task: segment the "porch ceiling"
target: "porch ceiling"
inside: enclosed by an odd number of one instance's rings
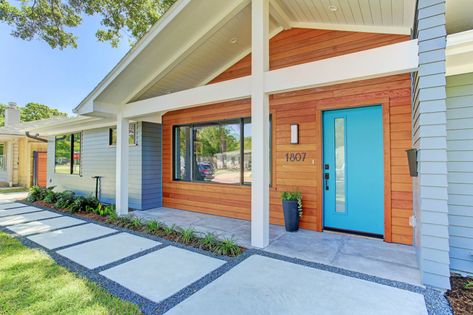
[[[120,105],[195,87],[205,85],[227,68],[249,53],[251,49],[251,19],[250,0],[211,0],[201,1],[179,0],[173,7],[130,52],[81,104],[78,108],[85,104]],[[415,0],[270,0],[270,32],[272,37],[283,30],[296,27],[384,33],[409,34],[413,23],[415,8]],[[78,110],[79,113],[92,112],[90,105],[87,110]]]

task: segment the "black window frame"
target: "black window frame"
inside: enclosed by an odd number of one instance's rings
[[[245,182],[244,175],[244,137],[245,139],[244,128],[245,123],[251,123],[252,121],[251,117],[242,117],[240,118],[236,118],[202,122],[186,124],[178,124],[172,126],[172,148],[171,146],[172,154],[172,177],[173,181],[183,182],[224,185],[239,186],[251,186],[251,182]],[[240,181],[239,183],[221,183],[208,181],[194,180],[194,171],[193,169],[195,156],[194,145],[194,127],[228,124],[232,124],[239,123],[240,127]],[[176,129],[186,127],[190,128],[190,154],[191,158],[190,167],[190,180],[182,179],[176,177]],[[272,150],[272,116],[270,113],[269,126],[269,131],[270,135],[269,144],[269,156],[270,186],[272,186],[272,162],[273,157]]]
[[[68,133],[60,135],[56,135],[54,144],[55,144],[54,152],[55,156],[54,163],[54,173],[56,174],[69,175],[76,175],[81,176],[82,172],[82,148],[83,136],[82,132],[77,132],[73,133]],[[71,140],[70,141],[70,149],[69,153],[70,158],[69,173],[57,172],[56,165],[57,157],[57,144],[58,138],[64,138],[68,136],[70,136]],[[79,151],[80,157],[78,165],[79,169],[79,172],[75,173],[74,170],[75,163],[74,154],[74,149],[76,142],[76,135],[80,135],[79,138],[80,142]]]
[[[138,144],[138,138],[137,136],[138,124],[135,122],[129,124],[129,131],[128,135],[130,138],[130,127],[134,126],[133,127],[133,142],[131,143],[127,143],[131,146],[137,146]],[[116,133],[117,128],[116,126],[114,127],[110,127],[109,130],[109,139],[108,143],[110,147],[115,147],[117,143],[113,143],[113,135],[114,131]]]

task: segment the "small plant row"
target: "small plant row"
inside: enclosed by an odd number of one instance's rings
[[[72,213],[83,212],[87,212],[94,213],[103,217],[115,214],[115,209],[114,205],[106,205],[102,203],[96,198],[93,196],[80,196],[71,191],[55,192],[53,187],[44,188],[37,186],[33,186],[28,194],[27,201],[32,203],[40,201],[49,206],[61,210],[67,210]]]
[[[42,188],[34,185],[30,190],[27,201],[31,203],[37,203],[49,207],[64,211],[81,215],[86,215],[90,218],[90,214],[94,215],[97,220],[104,221],[109,224],[152,235],[160,237],[168,240],[177,242],[214,253],[218,255],[223,255],[232,257],[240,255],[244,250],[231,239],[220,240],[214,233],[208,233],[204,235],[197,232],[192,228],[183,229],[174,225],[168,226],[158,221],[154,220],[144,222],[137,217],[129,216],[124,216],[120,217],[116,213],[114,205],[104,205],[96,198],[92,196],[85,197],[76,195],[73,191],[54,192],[54,187]]]

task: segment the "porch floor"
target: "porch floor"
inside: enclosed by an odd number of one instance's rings
[[[420,275],[417,264],[414,246],[409,246],[383,242],[382,240],[352,235],[329,232],[318,232],[302,229],[295,233],[286,232],[283,226],[275,225],[270,225],[270,244],[263,250],[286,256],[319,263],[389,279],[417,285],[421,284]],[[231,238],[240,245],[249,248],[251,247],[251,227],[249,221],[211,215],[163,207],[142,211],[135,211],[131,214],[145,220],[157,220],[167,225],[175,225],[182,228],[192,227],[199,233],[211,232],[222,238]]]

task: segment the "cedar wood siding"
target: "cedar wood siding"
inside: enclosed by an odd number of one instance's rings
[[[390,132],[388,142],[390,142],[390,162],[387,166],[389,183],[392,190],[388,207],[392,209],[392,215],[386,220],[390,223],[386,231],[390,236],[385,238],[397,243],[412,244],[413,231],[408,222],[412,212],[412,189],[404,150],[411,146],[411,117],[410,78],[408,74],[278,94],[270,96],[270,109],[272,116],[272,186],[270,190],[270,223],[275,224],[283,224],[283,217],[280,196],[281,191],[298,189],[303,193],[304,214],[301,220],[301,228],[319,230],[323,227],[320,216],[321,210],[321,145],[320,112],[321,108],[341,108],[353,106],[382,104],[386,109]],[[172,181],[172,125],[250,116],[250,99],[168,112],[163,117],[163,206],[249,220],[251,208],[251,187],[201,183],[178,182]],[[294,29],[282,32],[270,40],[270,68],[275,69],[336,56],[408,40],[407,36],[347,32],[323,30]],[[212,81],[212,83],[244,76],[250,74],[250,56],[246,56]],[[297,152],[307,152],[306,161],[297,163],[285,163],[285,152]],[[290,123],[299,123],[299,145],[290,145]]]

